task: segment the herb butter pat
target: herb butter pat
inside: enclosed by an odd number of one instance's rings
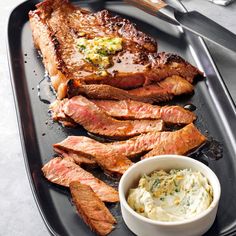
[[[190,169],[176,170],[178,169],[173,169],[168,172],[161,170],[152,172],[149,176],[145,175],[140,179],[138,187],[129,191],[128,198],[127,200],[129,205],[138,213],[148,218],[155,220],[171,222],[185,220],[197,215],[207,209],[210,205],[213,199],[213,190],[206,177],[199,172],[193,171]]]
[[[122,50],[122,38],[116,37],[112,38],[106,37],[96,37],[93,39],[79,38],[77,42],[77,46],[80,52],[84,54],[84,59],[89,62],[100,67],[101,68],[108,68],[111,64],[109,56],[114,54],[119,51]]]

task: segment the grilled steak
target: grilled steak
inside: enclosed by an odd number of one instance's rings
[[[196,148],[200,146],[206,141],[206,137],[201,134],[197,129],[192,126],[191,128],[184,128],[178,131],[174,132],[175,134],[167,132],[162,132],[161,135],[159,142],[157,142],[154,148],[143,157],[144,160],[144,158],[148,158],[152,156],[166,154],[173,154],[184,155]]]
[[[90,227],[92,231],[99,235],[105,235],[109,234],[112,230],[113,226],[116,222],[115,218],[114,218],[105,205],[98,197],[90,187],[75,181],[71,182],[69,186],[73,201],[76,207],[78,212],[86,224]]]
[[[110,143],[103,143],[99,142],[87,137],[83,136],[68,136],[66,139],[59,143],[53,144],[55,152],[61,153],[61,150],[68,151],[72,153],[76,153],[83,156],[92,158],[96,159],[97,155],[108,157],[107,156],[113,157],[114,156],[124,155],[129,158],[132,158],[144,152],[151,151],[154,146],[156,142],[157,142],[161,132],[153,132],[151,133],[143,134],[133,138],[123,141],[116,142]]]
[[[107,85],[88,85],[82,84],[77,80],[70,80],[68,83],[68,97],[72,97],[78,95],[82,95],[94,99],[101,99],[120,100],[129,99],[137,101],[150,103],[166,101],[173,99],[173,97],[184,94],[188,94],[193,92],[193,86],[187,81],[178,76],[173,76],[165,79],[157,84],[153,85],[146,86],[135,89],[129,90],[125,90],[117,88]]]
[[[54,148],[54,150],[64,158],[66,158],[66,159],[74,162],[79,165],[84,165],[92,167],[96,167],[97,166],[97,162],[96,162],[94,157],[87,156],[83,156],[74,152],[68,151],[62,150],[64,149],[58,149]]]
[[[75,151],[72,150],[72,151],[64,149],[58,148],[54,145],[54,151],[61,155],[64,159],[71,161],[79,165],[85,165],[91,167],[95,167],[98,165],[97,164],[108,174],[114,177],[119,177],[124,174],[125,171],[133,164],[127,157],[122,154],[117,155],[117,154],[112,155],[112,156],[106,153],[96,153],[96,155],[91,155],[87,153],[79,153]]]
[[[192,123],[196,119],[196,115],[194,113],[187,110],[179,106],[157,106],[131,100],[123,100],[119,101],[107,100],[90,100],[95,104],[101,109],[105,111],[108,115],[114,117],[114,118],[131,120],[138,119],[142,120],[143,119],[159,119],[163,120],[166,124],[187,124]],[[68,98],[63,100],[57,100],[53,102],[50,106],[52,116],[53,120],[61,122],[65,126],[75,126],[75,122],[69,117],[64,114],[63,107],[65,104],[65,100],[68,101]]]
[[[56,152],[62,152],[59,150],[76,153],[83,156],[91,158],[95,158],[97,154],[101,155],[105,155],[109,154],[111,157],[114,153],[116,156],[116,152],[111,152],[113,151],[109,146],[110,144],[101,143],[93,139],[83,136],[68,136],[67,138],[60,142],[53,145],[55,153]],[[117,143],[121,143],[119,142],[114,142]],[[120,154],[122,153],[117,153]]]
[[[43,62],[51,78],[52,84],[58,94],[58,98],[66,96],[67,79],[78,79],[88,84],[107,84],[116,87],[128,89],[150,84],[158,81],[172,75],[179,75],[191,82],[197,76],[202,76],[202,73],[196,68],[178,56],[173,54],[157,53],[157,46],[155,40],[140,31],[128,20],[117,16],[113,16],[106,10],[100,11],[96,13],[92,13],[84,9],[74,7],[66,0],[44,0],[44,2],[36,5],[37,9],[29,12],[30,23],[32,31],[35,47],[41,51],[43,58]],[[118,39],[121,43],[119,49],[106,50],[105,52],[100,50],[96,56],[101,59],[106,53],[106,60],[109,56],[109,65],[105,70],[101,71],[101,63],[96,62],[97,58],[88,57],[85,53],[87,49],[83,44],[78,50],[78,42],[81,42],[81,37],[85,41],[103,39],[109,40]]]
[[[187,124],[192,123],[196,119],[196,115],[192,112],[185,109],[179,106],[157,106],[131,100],[111,101],[113,100],[93,100],[91,101],[104,110],[111,116],[116,118],[123,119],[162,119],[165,123],[172,124]]]
[[[68,187],[71,182],[74,181],[78,181],[82,184],[84,184],[90,186],[97,195],[102,201],[109,202],[115,202],[119,201],[119,199],[118,192],[113,188],[109,186],[100,180],[96,178],[90,173],[81,168],[81,167],[70,161],[58,157],[52,159],[46,164],[43,166],[42,170],[44,174],[45,177],[50,181],[57,184]]]
[[[112,155],[112,156],[107,154],[105,155],[97,154],[95,157],[95,159],[99,166],[108,174],[115,177],[119,177],[124,174],[127,169],[133,164],[127,157],[122,154],[123,155]]]
[[[55,151],[62,149],[68,151],[77,153],[84,156],[94,157],[95,158],[98,154],[102,156],[115,156],[124,155],[129,158],[132,158],[136,156],[144,153],[150,151],[161,144],[165,143],[170,146],[164,147],[164,151],[168,149],[169,155],[175,152],[174,148],[176,144],[178,146],[180,145],[175,143],[181,143],[185,152],[201,145],[205,141],[205,137],[201,134],[193,124],[190,124],[177,131],[171,132],[154,132],[143,134],[125,141],[122,141],[110,143],[101,143],[90,138],[81,136],[69,136],[64,140],[60,143],[54,144]]]
[[[52,119],[59,122],[64,126],[71,127],[75,127],[77,125],[70,117],[66,116],[66,115],[63,110],[63,106],[64,106],[67,101],[68,103],[68,99],[64,98],[66,99],[60,100],[56,100],[52,103],[51,103],[49,107],[49,111],[51,112]]]
[[[161,131],[163,128],[163,120],[146,120],[138,121],[140,120],[128,121],[123,121],[117,120],[113,118],[106,114],[103,110],[98,107],[92,102],[82,96],[76,96],[72,98],[64,105],[63,109],[66,115],[73,119],[77,123],[81,125],[87,130],[92,133],[110,137],[119,138],[125,138],[152,131]]]

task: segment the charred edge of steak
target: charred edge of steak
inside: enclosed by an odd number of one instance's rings
[[[68,75],[68,72],[66,64],[62,58],[60,50],[60,43],[55,34],[56,33],[52,33],[51,36],[52,42],[54,46],[54,50],[57,57],[58,58],[57,69],[62,72],[62,73],[66,75],[67,73]]]
[[[79,95],[82,95],[92,99],[119,100],[131,99],[136,101],[150,103],[166,101],[173,99],[174,96],[178,96],[184,94],[193,94],[193,85],[186,80],[178,76],[173,76],[167,78],[156,84],[145,86],[135,89],[129,90],[125,90],[121,89],[108,85],[103,84],[99,85],[95,85],[93,84],[89,85],[83,84],[78,80],[69,80],[67,88],[67,94],[69,98]]]
[[[199,69],[192,65],[181,57],[179,55],[171,53],[160,52],[155,55],[154,56],[154,60],[156,61],[157,65],[157,66],[170,65],[176,63],[181,66],[186,69],[185,70],[186,75],[189,73],[192,76],[184,76],[182,75],[185,78],[191,83],[195,80],[204,78],[204,74]],[[181,76],[181,74],[179,75]]]
[[[37,4],[36,5],[37,11],[42,14],[44,15],[44,19],[50,16],[52,12],[58,8],[62,7],[63,5],[67,5],[68,8],[69,6],[71,10],[75,10],[76,8],[71,4],[70,4],[68,0],[45,0]]]
[[[29,15],[32,16],[35,12],[43,14],[45,18],[50,17],[51,13],[58,8],[65,8],[70,9],[71,13],[74,11],[79,10],[85,14],[89,14],[95,17],[99,25],[103,26],[127,39],[135,42],[143,47],[148,51],[153,53],[157,51],[157,43],[154,38],[149,36],[143,32],[138,30],[136,25],[128,20],[118,15],[112,15],[112,13],[106,10],[102,10],[95,13],[93,13],[85,9],[73,6],[68,0],[45,0],[35,6],[38,8],[34,11],[30,11]]]
[[[173,94],[166,92],[168,91],[164,88],[162,89],[164,93],[153,94],[149,93],[149,94],[145,93],[145,90],[149,88],[149,86],[137,88],[139,89],[126,90],[114,87],[110,85],[104,84],[83,84],[78,80],[69,80],[67,84],[67,94],[68,98],[71,98],[75,96],[82,95],[88,98],[93,99],[116,100],[121,100],[130,99],[136,101],[153,104],[151,103],[158,102],[167,101],[171,100],[174,96]],[[158,84],[157,86],[161,89]]]
[[[61,73],[65,75],[69,75],[66,64],[62,58],[62,56],[60,50],[60,43],[57,37],[56,36],[56,32],[53,32],[52,28],[49,26],[46,19],[50,16],[50,14],[53,10],[50,4],[54,1],[48,0],[37,4],[37,10],[29,12],[29,17],[30,19],[35,18],[38,22],[42,23],[48,32],[48,36],[50,39],[51,44],[52,42],[53,48],[53,53],[57,59],[57,61],[55,62],[57,65],[57,69],[62,72]],[[41,48],[38,46],[40,45],[35,44],[35,47],[39,49],[41,52]],[[41,9],[39,8],[43,8],[45,10],[44,11]],[[46,55],[43,55],[43,59],[44,57]],[[66,1],[65,1],[63,2],[68,2]],[[36,42],[36,40],[33,41]]]
[[[127,19],[123,18],[118,15],[113,16],[110,12],[106,10],[104,10],[91,14],[93,15],[98,19],[100,20],[100,24],[108,27],[111,31],[116,32],[118,32],[121,36],[125,38],[133,41],[141,45],[148,51],[153,53],[157,51],[157,42],[151,37],[147,35],[143,32],[138,30],[136,24],[132,23]]]
[[[149,56],[151,61],[152,61],[152,69],[158,71],[159,75],[160,78],[163,79],[170,76],[175,75],[181,76],[181,77],[185,78],[188,82],[193,83],[195,80],[204,78],[204,74],[197,68],[188,62],[178,55],[171,53],[162,52],[158,53],[155,53]],[[155,83],[156,81],[152,79],[146,81],[146,84]],[[165,76],[164,78],[162,77]]]

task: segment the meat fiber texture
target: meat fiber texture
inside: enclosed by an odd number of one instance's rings
[[[47,163],[43,166],[42,170],[44,174],[45,177],[50,181],[57,184],[67,187],[69,187],[69,184],[73,181],[78,181],[83,184],[90,186],[97,195],[102,201],[109,202],[115,202],[119,201],[119,199],[118,192],[113,188],[95,177],[90,173],[81,168],[79,165],[77,165],[71,161],[57,157],[52,159]]]
[[[70,183],[70,185],[69,185],[73,201],[77,209],[77,210],[84,221],[91,229],[93,231],[97,234],[102,236],[110,233],[114,227],[113,225],[117,222],[116,221],[105,205],[98,197],[94,191],[93,192],[92,188],[87,185],[82,184],[77,181],[75,181]]]
[[[119,101],[109,100],[89,100],[92,102],[110,116],[118,119],[131,120],[146,120],[144,119],[152,120],[159,119],[163,120],[167,124],[175,125],[179,125],[190,124],[196,120],[196,115],[192,112],[183,108],[183,107],[175,105],[169,106],[168,105],[164,106],[153,105],[146,103],[139,102],[131,100],[123,100]],[[53,102],[50,106],[50,110],[52,115],[53,120],[61,122],[66,126],[68,126],[68,121],[70,125],[72,119],[65,114],[63,109],[64,105],[68,102],[68,99],[61,100],[57,100]]]
[[[69,136],[64,140],[54,145],[55,150],[63,150],[67,151],[74,152],[83,156],[88,156],[91,158],[96,158],[97,155],[112,156],[116,156],[123,155],[129,158],[133,158],[139,155],[146,153],[145,158],[155,155],[168,154],[175,154],[184,155],[198,147],[202,145],[206,141],[206,137],[200,133],[198,129],[192,124],[190,124],[176,131],[156,132],[152,132],[145,134],[140,135],[136,137],[123,141],[116,142],[110,143],[103,143],[99,142],[87,137],[81,136]]]
[[[138,135],[142,133],[145,133],[153,131],[159,131],[163,130],[164,124],[162,120],[134,120],[130,121],[118,120],[114,119],[88,99],[82,96],[76,96],[68,100],[65,104],[63,108],[65,114],[69,117],[75,122],[81,125],[88,131],[92,133],[97,134],[108,137],[119,138],[123,139]]]
[[[67,94],[69,98],[78,95],[82,95],[88,97],[86,98],[99,99],[121,100],[128,99],[148,103],[162,102],[172,100],[176,96],[187,94],[192,94],[194,90],[193,85],[186,80],[178,76],[172,76],[166,78],[158,83],[137,88],[136,89],[126,90],[103,84],[88,84],[90,85],[83,84],[78,80],[69,80],[68,83]]]
[[[128,20],[118,16],[114,16],[106,10],[93,13],[87,10],[75,7],[66,0],[46,0],[37,5],[37,9],[29,12],[30,23],[35,47],[41,51],[44,65],[50,76],[53,87],[57,92],[58,98],[66,97],[67,83],[68,79],[76,79],[81,81],[86,84],[107,84],[118,88],[129,89],[135,88],[152,84],[172,75],[177,75],[182,77],[191,83],[197,76],[202,77],[203,75],[197,68],[187,62],[179,56],[168,53],[157,53],[157,44],[154,39],[137,29],[135,25]],[[118,37],[122,39],[122,50],[111,56],[111,66],[106,69],[107,74],[103,75],[99,72],[99,67],[91,62],[84,60],[84,54],[77,49],[77,40],[82,37],[88,39],[92,39],[96,37]]]

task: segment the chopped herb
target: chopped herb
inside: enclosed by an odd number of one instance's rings
[[[175,180],[173,180],[175,187],[177,187],[177,184]]]
[[[78,50],[84,54],[86,60],[94,65],[98,66],[103,69],[108,67],[111,66],[110,55],[114,55],[118,51],[122,50],[122,38],[116,37],[112,38],[106,37],[96,37],[93,39],[87,39],[83,37],[77,40],[77,44]]]
[[[86,46],[84,45],[78,45],[80,51],[84,51],[86,48]]]
[[[160,180],[158,179],[156,179],[153,183],[151,189],[152,192],[160,183]]]
[[[163,200],[166,198],[162,197],[160,199],[161,201],[165,201]]]

